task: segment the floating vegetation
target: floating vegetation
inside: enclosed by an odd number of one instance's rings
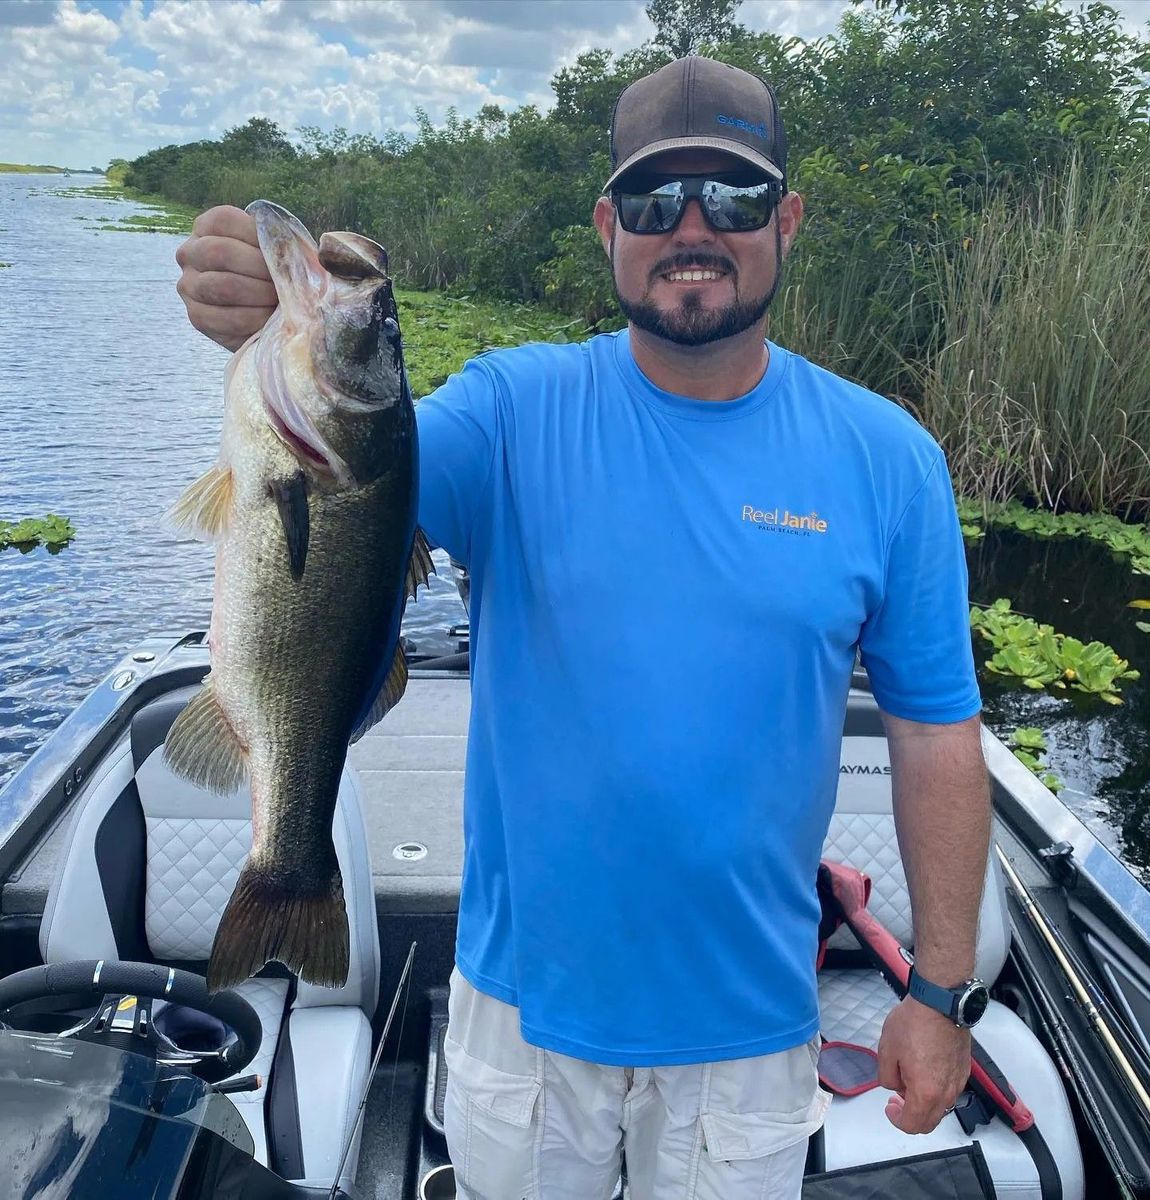
[[[157,232],[181,234],[190,233],[198,210],[190,206],[182,205],[111,184],[107,183],[101,185],[68,187],[54,190],[51,195],[64,198],[93,198],[131,207],[136,210],[131,215],[99,216],[80,214],[77,219],[98,222],[102,225],[100,232]]]
[[[0,521],[0,552],[11,545],[25,552],[43,544],[53,553],[57,552],[75,538],[76,531],[69,519],[51,513],[42,518],[28,518],[15,523]]]
[[[1016,757],[1036,775],[1047,788],[1056,793],[1064,787],[1062,781],[1052,772],[1047,769],[1047,764],[1038,757],[1048,750],[1045,736],[1040,729],[1032,727],[1020,727],[1013,730],[1007,738],[1007,742]]]
[[[404,338],[405,356],[413,395],[418,399],[441,385],[469,359],[486,350],[520,345],[527,342],[558,342],[581,341],[591,333],[585,322],[537,306],[450,296],[440,292],[413,292],[397,289],[396,296]]]
[[[1100,642],[1084,643],[1075,638],[1054,632],[1054,628],[1012,611],[1009,599],[1000,598],[987,608],[971,607],[970,625],[995,648],[995,655],[983,664],[991,673],[1017,679],[1025,686],[1034,690],[1052,688],[1060,692],[1072,690],[1096,696],[1110,704],[1121,704],[1119,681],[1138,679],[1140,675],[1110,647]]]
[[[1053,513],[1049,511],[1029,509],[1017,501],[987,504],[967,498],[960,498],[956,504],[964,536],[974,537],[982,536],[982,524],[1013,528],[1037,537],[1086,537],[1106,545],[1115,553],[1129,559],[1134,573],[1150,575],[1150,527],[1143,524],[1129,524],[1110,514]]]

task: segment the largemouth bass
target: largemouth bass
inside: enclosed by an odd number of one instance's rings
[[[217,463],[182,496],[170,514],[177,526],[217,542],[210,640],[211,669],[202,689],[175,721],[165,741],[165,758],[175,772],[217,793],[234,792],[248,776],[252,801],[252,847],[216,932],[206,979],[212,991],[241,982],[274,958],[310,982],[340,987],[349,975],[349,931],[331,825],[348,745],[401,698],[408,677],[398,630],[406,600],[432,569],[426,542],[417,527],[417,435],[385,249],[367,238],[347,231],[324,233],[317,244],[296,217],[266,200],[249,205],[280,304],[263,329],[236,352],[227,367],[223,434]]]

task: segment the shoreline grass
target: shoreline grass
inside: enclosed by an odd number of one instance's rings
[[[0,173],[27,174],[99,175],[99,172],[94,172],[89,169],[81,169],[42,164],[37,165],[9,163],[0,163]]]

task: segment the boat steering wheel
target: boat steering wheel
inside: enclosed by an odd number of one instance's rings
[[[216,1083],[245,1069],[259,1051],[263,1029],[258,1015],[249,1003],[231,989],[209,994],[205,979],[188,971],[139,962],[107,960],[84,960],[33,967],[0,979],[0,1014],[18,1004],[61,996],[83,996],[82,1004],[97,1002],[96,1013],[72,1028],[52,1036],[107,1043],[125,1035],[148,1047],[159,1061],[182,1066],[209,1083]],[[180,1048],[152,1024],[152,1000],[184,1005],[210,1015],[230,1026],[236,1037],[217,1050],[189,1051]],[[136,1000],[127,1012],[121,1012],[121,1003],[126,996]]]

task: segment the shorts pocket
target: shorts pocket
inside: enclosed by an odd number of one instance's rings
[[[775,1196],[799,1195],[807,1139],[822,1126],[830,1096],[819,1089],[816,1072],[817,1050],[809,1043],[761,1060],[744,1060],[712,1064],[705,1109],[700,1113],[696,1155],[691,1169],[687,1200],[774,1200]]]
[[[467,1053],[449,1034],[445,1040],[445,1056],[449,1072],[445,1105],[445,1132],[450,1156],[460,1181],[475,1200],[537,1200],[536,1160],[539,1125],[535,1112],[543,1084],[535,1077],[500,1070]]]

